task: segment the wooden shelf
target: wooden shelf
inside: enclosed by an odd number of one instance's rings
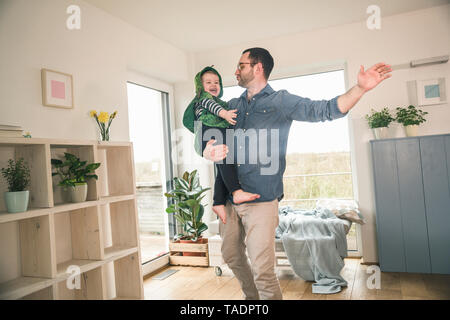
[[[116,288],[117,299],[144,299],[143,290],[142,267],[140,263],[140,248],[136,202],[133,151],[131,142],[106,142],[74,140],[24,138],[0,138],[0,161],[5,163],[9,160],[24,157],[31,167],[30,204],[27,212],[17,213],[7,213],[3,197],[0,197],[0,232],[2,243],[0,247],[0,260],[9,262],[0,271],[0,299],[110,299],[107,287]],[[70,152],[89,162],[101,162],[101,167],[95,171],[99,178],[88,183],[88,200],[81,203],[64,203],[61,191],[51,173],[51,158],[60,157],[66,152]],[[73,274],[66,269],[72,265],[78,266],[83,279],[81,290],[69,290],[64,282]],[[0,188],[4,188],[4,182],[0,180]]]
[[[134,253],[138,252],[138,247],[131,247],[127,248],[117,247],[111,247],[103,249],[105,250],[104,257],[104,261],[110,262],[124,257]]]
[[[25,296],[46,288],[53,285],[54,281],[53,279],[40,278],[30,277],[22,277],[0,284],[0,300],[10,300],[19,299]]]
[[[57,213],[64,212],[90,207],[101,205],[105,205],[109,203],[131,200],[135,198],[134,194],[129,195],[103,197],[98,200],[94,200],[77,203],[70,203],[58,204],[53,207],[49,208],[29,208],[26,212],[18,213],[9,213],[5,211],[0,212],[0,224],[5,223],[17,221],[25,219]]]
[[[20,213],[8,213],[4,211],[0,213],[0,224],[5,223],[17,221],[46,215],[50,214],[51,210],[51,208],[32,208],[28,210],[28,211]]]

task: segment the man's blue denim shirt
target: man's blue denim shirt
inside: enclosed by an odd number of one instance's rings
[[[336,119],[346,116],[337,107],[337,97],[330,100],[320,100],[316,101],[291,94],[285,90],[274,91],[269,84],[248,102],[246,90],[240,97],[229,100],[229,109],[238,109],[238,114],[234,128],[234,139],[228,139],[229,153],[226,159],[227,163],[237,163],[238,178],[243,190],[261,195],[255,202],[271,201],[276,199],[281,200],[283,196],[283,176],[286,165],[286,153],[289,131],[293,120],[312,122],[316,122]]]

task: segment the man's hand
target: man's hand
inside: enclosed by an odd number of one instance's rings
[[[219,112],[219,116],[224,119],[228,121],[231,125],[235,125],[236,123],[237,122],[233,119],[237,117],[236,110],[237,112],[237,109],[231,110],[226,110],[224,109]]]
[[[360,69],[357,79],[358,79],[358,86],[365,92],[369,91],[375,87],[381,82],[391,76],[390,72],[392,71],[391,66],[384,63],[378,63],[373,66],[365,71],[363,66],[361,64]]]
[[[344,94],[338,97],[337,102],[339,110],[343,113],[347,113],[350,109],[354,107],[355,105],[366,92],[376,87],[379,83],[388,78],[392,76],[390,73],[392,71],[391,66],[384,63],[378,63],[373,66],[365,71],[363,66],[361,64],[360,70],[357,77],[358,81],[357,85],[354,86]]]
[[[215,140],[209,140],[203,152],[203,157],[206,159],[211,160],[215,162],[225,159],[228,152],[228,148],[227,145],[219,145],[213,146],[213,144],[217,141]]]

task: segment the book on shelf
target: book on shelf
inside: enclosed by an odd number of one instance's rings
[[[1,130],[0,128],[0,137],[23,137],[23,132],[21,129],[20,131],[16,130],[12,131],[13,130]]]
[[[23,129],[21,126],[13,125],[0,124],[0,131],[21,131],[22,133]]]

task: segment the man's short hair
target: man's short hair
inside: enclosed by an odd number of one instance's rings
[[[249,58],[251,59],[252,63],[261,63],[263,67],[265,80],[266,79],[267,81],[269,77],[274,65],[274,61],[273,58],[269,52],[269,51],[263,48],[255,47],[256,48],[251,48],[244,50],[242,54],[249,52]]]

